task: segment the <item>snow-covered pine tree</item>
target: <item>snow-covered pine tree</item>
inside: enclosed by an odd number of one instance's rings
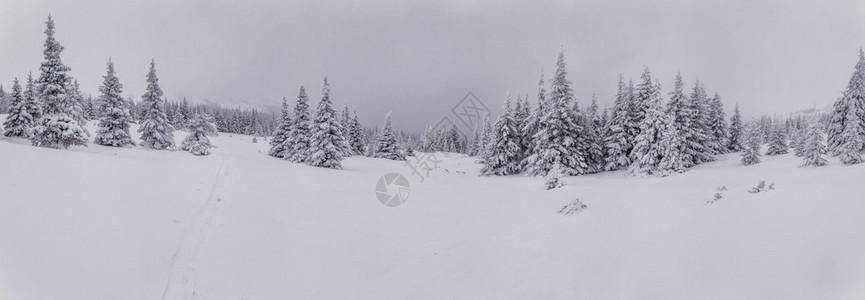
[[[514,113],[511,109],[510,104],[510,95],[505,100],[503,113],[493,126],[493,137],[489,144],[489,149],[483,159],[484,166],[481,170],[481,175],[499,175],[497,176],[516,174],[520,172],[519,165],[520,161],[519,159],[521,147],[519,143],[519,134],[514,117]]]
[[[360,123],[355,109],[350,124],[350,134],[348,139],[349,145],[352,151],[356,155],[362,155],[365,153],[363,137],[364,134],[362,125]]]
[[[484,160],[488,155],[490,148],[494,135],[493,128],[490,121],[489,114],[485,114],[481,129],[480,139],[478,143],[478,158],[477,162],[484,163]]]
[[[708,120],[709,111],[707,105],[707,96],[704,88],[701,82],[697,79],[689,99],[689,110],[691,115],[690,120],[691,124],[687,139],[687,145],[701,145],[703,150],[692,153],[693,164],[697,164],[712,161],[713,150],[715,146],[712,141],[710,135],[711,131],[709,127]]]
[[[155,61],[151,59],[150,68],[146,78],[148,83],[145,94],[142,97],[141,103],[143,107],[141,125],[138,131],[141,135],[141,143],[142,147],[158,150],[171,149],[175,148],[175,143],[173,133],[174,128],[168,121],[166,117],[162,90],[159,86],[155,66]]]
[[[862,127],[862,130],[855,129],[865,140],[865,54],[860,47],[859,60],[856,65],[846,88],[839,99],[835,102],[832,117],[831,115],[828,130],[828,147],[830,152],[834,155],[839,154],[839,149],[843,142],[841,136],[848,126],[855,126]],[[846,112],[855,106],[856,110],[861,112],[856,116],[848,119],[847,116],[851,116]]]
[[[284,158],[290,145],[286,145],[285,142],[291,134],[292,122],[290,115],[290,109],[286,97],[283,96],[280,122],[273,134],[273,136],[269,142],[271,147],[269,150],[268,155],[280,158]]]
[[[606,163],[604,169],[607,171],[614,171],[630,165],[630,160],[627,152],[629,148],[628,121],[628,117],[629,113],[628,108],[629,95],[621,75],[620,75],[617,93],[614,106],[607,127],[608,133],[604,139],[606,155],[605,161]]]
[[[745,130],[743,150],[741,156],[741,163],[746,166],[756,164],[761,161],[760,157],[762,156],[761,149],[762,139],[762,135],[757,125],[755,124],[749,124]]]
[[[79,124],[82,124],[82,128],[87,136],[88,136],[89,138],[90,134],[86,127],[87,121],[84,105],[84,97],[80,90],[80,86],[77,79],[72,79],[69,89],[70,100],[71,106],[71,114],[72,118],[76,120]]]
[[[30,128],[34,122],[33,118],[29,113],[26,107],[27,103],[22,94],[21,87],[17,77],[14,79],[10,97],[8,114],[3,124],[3,135],[11,137],[28,137]]]
[[[196,113],[190,121],[189,124],[189,135],[182,140],[181,149],[187,151],[197,156],[208,155],[212,152],[210,149],[215,147],[210,142],[208,135],[214,136],[218,135],[218,133],[212,117],[204,113]]]
[[[841,162],[846,165],[862,163],[863,161],[860,151],[865,143],[865,138],[861,131],[863,130],[861,126],[856,126],[855,122],[850,122],[849,126],[845,126],[840,137],[838,139],[840,143],[837,147],[836,151]],[[863,114],[860,110],[863,108],[856,106],[851,106],[846,112],[845,119],[855,119],[857,115]]]
[[[10,104],[6,102],[10,102],[11,101],[7,101],[7,94],[4,89],[1,83],[0,86],[0,114],[5,113],[7,113],[9,108],[11,104]]]
[[[71,69],[61,61],[60,55],[64,48],[54,37],[54,24],[53,20],[49,14],[47,23],[45,47],[43,52],[44,60],[41,65],[41,72],[36,93],[38,100],[41,105],[43,114],[33,129],[30,137],[31,145],[59,149],[65,149],[73,145],[86,145],[88,135],[82,124],[77,122],[73,116],[73,100],[69,92],[70,77],[66,74]]]
[[[695,165],[696,157],[702,157],[706,151],[704,145],[700,144],[696,137],[694,137],[695,132],[693,106],[691,102],[684,94],[684,83],[682,79],[681,73],[677,73],[674,85],[674,89],[670,94],[670,100],[667,105],[667,114],[671,116],[672,126],[674,126],[676,134],[680,136],[684,139],[683,156],[685,160],[684,164],[686,168]]]
[[[564,175],[586,174],[588,170],[587,153],[588,145],[584,138],[579,136],[583,129],[579,122],[576,114],[577,110],[573,96],[573,92],[570,86],[571,82],[567,80],[566,64],[564,58],[564,52],[560,52],[557,61],[557,69],[550,89],[549,98],[544,104],[543,114],[540,119],[540,125],[537,132],[533,137],[535,144],[533,154],[527,158],[528,172],[533,175],[546,175],[556,163],[562,165]]]
[[[587,172],[590,173],[596,173],[604,170],[605,163],[604,144],[602,135],[603,127],[598,111],[597,100],[595,94],[593,94],[592,101],[583,117],[584,123],[583,125],[584,131],[582,135],[586,140],[588,144],[588,154],[587,161],[589,166]]]
[[[719,154],[727,153],[727,146],[729,143],[729,135],[726,121],[726,117],[720,95],[716,92],[713,97],[708,99],[708,109],[709,107],[708,121],[709,137],[712,142],[710,148],[711,146],[712,153]]]
[[[627,115],[626,130],[628,135],[627,152],[629,156],[634,146],[634,140],[639,133],[642,120],[645,117],[646,109],[644,104],[638,102],[636,94],[636,90],[634,86],[633,81],[629,79],[626,91],[627,99],[626,103]]]
[[[513,112],[513,117],[518,135],[517,143],[520,148],[518,158],[518,165],[521,165],[528,151],[527,149],[530,144],[528,140],[532,138],[526,135],[524,131],[528,122],[530,121],[531,111],[527,100],[518,95],[515,108]],[[520,166],[519,170],[523,170]]]
[[[665,176],[675,173],[682,173],[687,169],[687,165],[690,161],[686,155],[686,143],[685,138],[677,131],[679,130],[674,121],[672,115],[666,115],[664,118],[664,128],[661,137],[660,146],[662,153],[658,168],[658,175]]]
[[[330,89],[326,75],[323,80],[322,97],[316,109],[313,119],[313,123],[310,129],[310,150],[307,162],[310,166],[338,169],[342,169],[341,162],[348,148],[348,145],[343,136],[343,129],[336,116],[337,112],[333,109],[330,97]]]
[[[537,104],[534,110],[533,109],[524,126],[521,130],[523,136],[524,148],[523,158],[519,165],[522,172],[527,172],[529,168],[529,157],[536,153],[536,144],[534,137],[540,127],[541,118],[544,114],[545,110],[544,107],[546,100],[546,90],[544,86],[543,72],[541,72],[538,84]]]
[[[801,166],[824,166],[827,162],[824,156],[826,153],[826,147],[824,143],[824,135],[819,123],[815,120],[812,120],[809,124],[806,130],[804,156],[803,161]]]
[[[789,149],[787,142],[786,134],[783,127],[776,125],[773,129],[771,134],[769,138],[767,151],[766,155],[772,156],[784,154],[788,153]]]
[[[300,86],[296,102],[294,108],[294,116],[292,119],[292,125],[289,136],[284,142],[287,152],[283,157],[284,159],[299,163],[307,163],[310,153],[311,122],[308,101],[308,97],[304,87]]]
[[[805,152],[806,141],[806,137],[807,129],[803,130],[804,129],[793,128],[789,134],[790,145],[793,150],[795,156],[800,157],[804,156]]]
[[[372,158],[381,158],[400,161],[405,161],[406,159],[397,142],[396,137],[391,124],[391,114],[389,111],[385,118],[383,128],[378,137],[372,154]]]
[[[343,130],[343,134],[344,138],[348,141],[351,132],[350,131],[351,126],[350,125],[351,121],[351,117],[348,105],[345,103],[343,109],[340,114],[339,121],[342,126]],[[352,155],[352,151],[345,155],[347,156]]]
[[[742,132],[743,128],[742,126],[741,115],[738,103],[734,106],[734,113],[730,120],[729,135],[727,149],[731,152],[736,152],[741,151],[743,147],[742,142]]]
[[[645,106],[645,115],[640,126],[640,132],[635,138],[634,143],[634,147],[630,154],[630,158],[632,162],[628,169],[631,176],[659,175],[664,175],[658,169],[663,153],[661,146],[662,132],[663,134],[665,123],[665,114],[662,106],[660,94],[660,87],[657,81],[653,82],[650,71],[647,66],[642,76],[642,82],[638,85],[636,96],[638,102]]]
[[[95,144],[107,146],[121,147],[134,146],[135,144],[132,139],[129,130],[132,119],[130,115],[127,102],[122,96],[122,85],[115,73],[114,65],[110,57],[107,64],[107,73],[103,78],[103,82],[99,89],[100,92],[99,103],[105,107],[99,110],[104,112],[99,120],[97,132],[94,141]]]

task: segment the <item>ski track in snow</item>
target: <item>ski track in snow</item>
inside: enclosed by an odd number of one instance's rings
[[[161,300],[180,299],[196,299],[198,281],[195,261],[209,233],[211,223],[221,200],[219,192],[227,176],[227,166],[230,159],[226,159],[222,162],[209,195],[202,205],[192,217],[190,223],[184,232],[172,256],[169,276]]]

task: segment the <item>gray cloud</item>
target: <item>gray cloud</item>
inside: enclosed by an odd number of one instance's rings
[[[472,91],[497,111],[506,92],[535,94],[537,77],[541,70],[553,71],[556,53],[564,46],[576,95],[584,105],[595,92],[602,105],[611,103],[619,73],[637,79],[644,65],[651,67],[667,93],[675,71],[682,71],[689,84],[698,76],[710,92],[719,91],[729,108],[738,101],[747,115],[781,113],[830,104],[843,89],[856,61],[858,48],[865,45],[865,1],[510,1],[168,1],[164,0],[100,1],[0,1],[0,82],[10,85],[13,76],[24,77],[28,71],[39,72],[45,18],[50,12],[56,18],[58,39],[66,48],[63,57],[86,92],[96,93],[108,56],[112,56],[127,95],[138,97],[143,93],[149,59],[154,56],[165,95],[250,107],[274,107],[283,96],[293,98],[302,83],[316,96],[323,76],[327,72],[337,104],[347,103],[357,107],[364,123],[377,126],[390,109],[398,127],[415,131],[439,120],[467,91]]]

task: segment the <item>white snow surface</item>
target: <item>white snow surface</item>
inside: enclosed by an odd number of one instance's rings
[[[475,159],[456,154],[437,154],[444,161],[422,183],[403,162],[352,156],[343,161],[344,170],[316,168],[268,157],[266,140],[253,143],[250,136],[224,133],[211,139],[217,147],[210,156],[197,157],[182,151],[161,151],[93,145],[62,150],[33,147],[23,138],[0,138],[0,299],[518,299],[865,299],[865,164],[845,167],[832,157],[826,167],[802,169],[793,154],[764,158],[755,166],[740,166],[738,154],[719,155],[718,160],[667,178],[631,178],[624,171],[565,178],[565,187],[547,191],[540,176],[480,177]],[[379,203],[375,195],[376,180],[390,171],[405,174],[412,189],[406,204],[391,208]],[[567,217],[556,212],[577,197],[588,206],[583,212]],[[746,192],[761,180],[775,184],[775,190],[754,194]],[[718,186],[727,186],[722,199],[708,205]],[[175,132],[178,143],[187,133]],[[137,125],[130,130],[138,142]]]

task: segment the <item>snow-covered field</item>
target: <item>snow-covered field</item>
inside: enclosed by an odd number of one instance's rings
[[[623,172],[567,178],[565,188],[544,191],[541,177],[480,177],[474,159],[454,154],[439,154],[444,162],[422,183],[400,162],[354,156],[345,160],[341,171],[288,163],[265,155],[267,142],[252,143],[250,136],[223,134],[212,139],[218,147],[211,156],[197,157],[188,153],[98,146],[76,147],[66,151],[32,147],[24,139],[0,138],[0,299],[258,299],[459,299],[463,298],[564,299],[863,299],[865,288],[865,164],[844,167],[833,158],[826,168],[798,168],[799,160],[791,154],[765,158],[763,163],[747,167],[739,166],[734,153],[668,178],[630,178]],[[388,171],[406,174],[412,191],[405,205],[392,208],[379,204],[374,192],[377,180]],[[589,206],[583,213],[565,217],[555,212],[576,197]],[[756,195],[746,192],[762,179],[776,188]],[[707,205],[719,186],[728,187],[719,201]],[[186,134],[178,131],[174,136],[179,142]]]

